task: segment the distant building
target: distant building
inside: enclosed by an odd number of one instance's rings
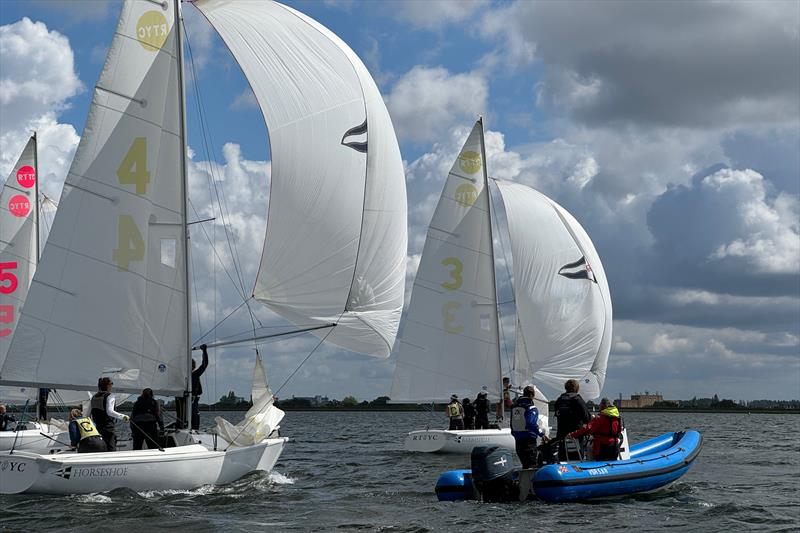
[[[311,407],[321,407],[326,406],[330,404],[330,399],[326,396],[317,395],[313,397],[299,397],[293,396],[292,398],[296,400],[308,401]]]
[[[632,408],[643,408],[650,407],[659,402],[664,402],[663,396],[659,393],[651,394],[647,391],[643,394],[633,394],[629,400],[620,398],[614,402],[617,407],[621,409]]]

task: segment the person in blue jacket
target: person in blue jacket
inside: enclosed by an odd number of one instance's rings
[[[524,469],[534,468],[537,464],[537,443],[539,438],[547,443],[546,428],[541,427],[545,425],[539,416],[538,408],[534,404],[535,388],[531,385],[525,387],[522,396],[516,399],[511,410],[511,428],[515,443],[516,452],[520,459]]]

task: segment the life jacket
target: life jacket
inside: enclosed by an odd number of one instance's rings
[[[608,432],[593,432],[593,434],[617,440],[619,442],[622,437],[622,432],[624,427],[622,419],[617,408],[615,407],[612,407],[602,410],[600,413],[608,418]],[[616,432],[614,427],[616,424]]]
[[[452,402],[447,405],[447,414],[449,418],[458,418],[462,416],[461,414],[462,412],[460,404],[457,402]]]
[[[523,397],[518,399],[511,411],[511,430],[515,437],[528,438],[534,439],[539,437],[539,430],[537,425],[539,413],[531,398]]]
[[[110,395],[110,393],[106,391],[98,391],[91,399],[90,404],[91,410],[90,414],[97,428],[107,431],[114,431],[115,420],[106,413],[107,400]]]
[[[74,420],[76,422],[80,435],[80,439],[81,441],[90,437],[96,437],[100,436],[100,434],[92,421],[89,417],[81,417]]]

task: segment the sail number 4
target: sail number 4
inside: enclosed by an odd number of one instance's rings
[[[17,269],[18,262],[2,262],[0,265],[0,294],[11,294],[15,292],[18,286],[18,279],[16,275],[9,271]],[[13,305],[0,305],[0,324],[10,324],[14,322],[15,309]],[[12,333],[12,329],[8,328],[0,329],[0,337],[6,337]]]
[[[112,258],[119,270],[128,271],[131,262],[144,260],[146,247],[141,233],[132,215],[122,213],[118,218],[118,247],[113,250]],[[117,171],[118,182],[123,185],[134,185],[136,195],[145,195],[150,181],[150,173],[147,168],[147,139],[143,137],[137,137],[133,141],[127,153],[123,159]]]

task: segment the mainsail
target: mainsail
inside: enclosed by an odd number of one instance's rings
[[[495,398],[499,397],[501,376],[492,237],[491,238],[489,192],[485,176],[482,124],[479,120],[470,134],[448,176],[440,199],[430,223],[402,333],[395,349],[397,361],[390,397],[398,402],[443,401],[453,393],[471,397],[483,389]]]
[[[581,394],[587,398],[597,398],[603,386],[611,339],[612,311],[607,280],[597,252],[585,231],[570,213],[544,195],[522,184],[497,180],[497,184],[505,206],[512,250],[517,321],[517,337],[514,368],[517,374],[517,383],[523,383],[526,378],[560,390],[567,379],[581,379]]]
[[[20,384],[94,391],[99,375],[111,376],[119,392],[139,392],[146,386],[163,395],[181,394],[187,387],[186,273],[184,251],[185,203],[181,180],[181,109],[175,15],[168,2],[125,2],[109,52],[94,94],[85,129],[65,183],[57,214],[6,358],[0,370],[0,384]]]
[[[18,319],[29,290],[31,278],[36,268],[37,254],[36,234],[38,226],[38,215],[36,211],[37,176],[36,169],[36,138],[32,135],[0,191],[0,367],[5,360]]]
[[[255,298],[300,327],[336,323],[333,331],[321,330],[328,341],[360,353],[388,357],[396,335],[403,304],[407,234],[407,208],[403,165],[391,121],[379,91],[362,62],[344,42],[322,25],[299,12],[278,3],[241,0],[199,0],[194,3],[216,29],[240,65],[253,90],[268,127],[272,162],[271,186],[265,244],[254,292]]]

